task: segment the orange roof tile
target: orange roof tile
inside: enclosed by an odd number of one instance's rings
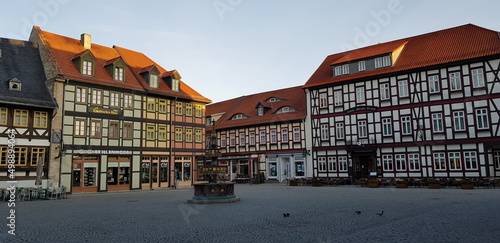
[[[306,98],[304,90],[300,86],[282,89],[240,97],[225,101],[207,105],[206,115],[209,116],[216,114],[225,113],[216,123],[215,125],[217,129],[223,129],[247,126],[252,126],[262,124],[276,123],[304,119],[306,115]],[[256,107],[259,102],[270,109],[266,111],[263,116],[258,116]],[[289,106],[298,110],[295,112],[276,114],[278,110],[285,106]],[[234,115],[239,113],[245,114],[249,118],[234,120],[230,120]],[[272,97],[282,99],[282,101],[274,102],[267,102],[267,100]]]
[[[493,55],[500,54],[500,36],[498,32],[490,30],[471,24],[465,25],[421,35],[371,46],[328,56],[313,74],[303,87],[305,88],[324,85],[338,82],[368,77],[378,75],[386,75],[391,73],[426,67]],[[399,46],[407,42],[397,61],[393,66],[336,77],[333,76],[333,71],[330,65],[384,53]]]

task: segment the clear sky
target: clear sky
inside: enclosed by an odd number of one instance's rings
[[[301,85],[305,83],[327,55],[347,50],[417,35],[470,23],[500,32],[500,0],[362,0],[358,1],[318,0],[161,0],[154,1],[142,0],[9,0],[3,1],[0,25],[0,37],[27,40],[33,25],[38,25],[43,30],[78,39],[82,33],[92,34],[92,42],[111,47],[115,45],[144,53],[167,70],[177,69],[185,82],[202,94],[215,102],[250,94]]]

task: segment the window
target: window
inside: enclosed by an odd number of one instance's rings
[[[175,114],[177,115],[181,115],[183,114],[182,110],[183,112],[183,103],[181,102],[176,102],[175,107]]]
[[[297,111],[292,107],[288,106],[287,106],[280,108],[276,113],[276,114],[280,114],[285,113],[293,112]]]
[[[158,102],[158,109],[159,113],[166,113],[167,111],[167,101],[162,99],[159,99]]]
[[[383,56],[385,57],[381,57],[375,58],[375,68],[379,68],[384,67],[391,66],[391,61],[390,56]]]
[[[178,142],[182,142],[182,137],[183,129],[181,128],[175,128],[175,141]],[[225,141],[226,141],[224,138],[224,146],[226,146]]]
[[[102,90],[94,89],[92,91],[92,105],[102,105]]]
[[[14,149],[15,157],[16,162],[15,165],[22,166],[26,166],[27,164],[28,152],[28,148],[26,147],[17,147],[17,145]]]
[[[91,121],[90,134],[90,136],[96,138],[100,138],[102,135],[102,126],[101,121]]]
[[[186,106],[186,116],[193,116],[193,104],[187,103]]]
[[[335,69],[335,76],[343,75],[342,74],[342,67],[340,66],[336,66]]]
[[[117,122],[111,122],[109,125],[109,138],[119,138],[120,134],[120,130],[119,123]]]
[[[380,96],[381,100],[386,100],[390,99],[390,88],[388,83],[382,83],[384,84],[380,84]]]
[[[293,142],[300,142],[301,140],[301,131],[300,127],[294,127],[293,130]]]
[[[150,74],[149,79],[149,85],[154,88],[158,88],[158,75]]]
[[[444,153],[434,153],[433,156],[433,161],[435,170],[446,170],[445,155]]]
[[[402,134],[405,135],[410,135],[412,132],[411,121],[411,117],[409,116],[404,116],[400,118],[402,119],[401,120]]]
[[[3,108],[0,108],[0,125],[7,125],[8,115],[8,110],[9,109],[1,107]]]
[[[235,141],[236,139],[235,134],[230,134],[229,141],[229,145],[230,147],[234,147],[236,145],[236,141]]]
[[[203,115],[203,106],[201,105],[195,105],[195,117],[202,117]]]
[[[270,132],[270,142],[273,144],[277,143],[277,130],[275,129],[271,129]]]
[[[476,154],[476,152],[464,152],[464,156],[465,168],[467,170],[477,170],[478,168]]]
[[[288,143],[289,141],[289,139],[288,128],[282,128],[281,131],[281,142],[284,143]]]
[[[249,145],[253,145],[251,146],[255,145],[255,132],[251,131],[253,132],[249,132]]]
[[[110,94],[110,106],[113,107],[120,107],[120,93],[112,92]]]
[[[461,157],[459,152],[450,152],[449,154],[448,152],[448,156],[449,166],[450,170],[460,170],[461,168]]]
[[[443,122],[442,113],[435,113],[433,114],[432,115],[433,132],[436,133],[443,132]]]
[[[259,142],[261,144],[266,144],[266,131],[262,130],[264,131],[260,131]]]
[[[239,114],[236,114],[230,119],[233,120],[246,119],[247,117],[247,116],[241,113],[237,113]]]
[[[86,103],[87,101],[87,90],[86,88],[78,87],[76,89],[76,93],[75,102],[78,103]]]
[[[177,79],[172,79],[172,88],[171,86],[172,91],[177,91],[175,92],[179,91],[180,81]]]
[[[31,166],[37,166],[38,164],[38,162],[42,162],[42,165],[44,165],[45,152],[45,148],[32,148],[31,151]]]
[[[115,67],[114,72],[115,70],[114,75],[114,79],[118,81],[124,81],[124,68],[120,67]]]
[[[239,145],[241,146],[245,146],[246,144],[246,142],[245,133],[240,133],[239,136]]]
[[[263,116],[264,114],[264,107],[260,106],[259,108],[258,106],[258,116]]]
[[[382,59],[380,56],[379,58],[375,58],[375,68],[379,68],[383,67],[382,60]]]
[[[495,167],[495,169],[500,169],[500,151],[494,151],[493,156]]]
[[[335,171],[337,170],[336,165],[336,157],[328,157],[328,171]]]
[[[328,124],[321,124],[320,128],[320,132],[321,140],[323,140],[324,141],[329,139],[329,131]]]
[[[327,93],[320,93],[319,96],[319,104],[320,108],[327,108],[328,103],[327,102]]]
[[[324,157],[318,157],[318,171],[323,172],[327,171],[326,170],[326,158]]]
[[[488,118],[488,114],[487,109],[483,108],[481,109],[477,109],[476,112],[476,118],[477,128],[480,129],[488,129],[489,127]]]
[[[356,90],[356,99],[357,103],[364,103],[365,101],[365,92],[364,87],[357,87]]]
[[[429,91],[431,94],[435,93],[439,93],[440,91],[439,79],[438,75],[433,75],[428,77],[429,85]]]
[[[188,142],[193,142],[193,134],[192,129],[185,129],[185,141]]]
[[[456,91],[461,89],[461,85],[460,72],[454,72],[449,74],[450,87],[451,91]]]
[[[150,112],[155,112],[156,110],[156,99],[154,98],[147,98],[146,107],[147,111]]]
[[[480,88],[485,86],[484,78],[483,73],[483,69],[481,68],[477,68],[479,69],[472,69],[471,72],[473,84],[474,89],[475,88]]]
[[[14,126],[23,127],[27,127],[28,125],[28,110],[24,110],[16,109],[14,111]]]
[[[464,112],[462,111],[455,111],[454,113],[453,111],[454,127],[455,131],[465,131],[465,121]]]
[[[338,159],[339,167],[339,171],[347,171],[347,157],[345,156],[339,156]]]
[[[420,167],[419,154],[408,154],[408,158],[409,166],[410,171],[416,171],[420,170]]]
[[[34,125],[32,125],[36,128],[47,128],[48,124],[48,113],[46,112],[39,111],[35,111],[34,114]]]
[[[338,90],[336,91],[334,91],[334,96],[335,106],[341,106],[343,103],[342,95],[342,91]]]
[[[339,139],[344,139],[344,123],[340,122],[338,123],[336,123],[336,138]]]
[[[391,118],[384,118],[382,119],[383,135],[386,136],[391,136],[392,134],[392,122]]]
[[[85,61],[84,59],[82,66],[82,74],[92,76],[93,72],[93,62],[89,61]]]
[[[406,171],[406,158],[404,154],[396,154],[395,156],[396,170],[399,171]]]
[[[74,135],[77,136],[84,136],[86,135],[85,130],[86,132],[86,121],[84,120],[75,120]]]
[[[384,155],[382,156],[383,164],[383,170],[386,171],[392,171],[393,169],[393,160],[392,155]]]
[[[358,69],[359,71],[363,71],[366,70],[366,65],[365,61],[359,61],[358,64]]]
[[[124,123],[123,128],[123,138],[125,139],[129,139],[133,138],[133,124],[128,123]]]
[[[226,139],[226,134],[221,134],[221,139],[220,137],[221,143],[221,147],[225,147],[227,146]]]
[[[366,138],[367,136],[367,125],[366,121],[358,121],[358,136],[361,138]]]
[[[158,129],[158,140],[161,141],[166,141],[167,139],[167,127],[165,126],[159,126]]]
[[[146,128],[146,140],[155,140],[156,138],[155,129],[155,125],[147,125]]]
[[[200,143],[202,142],[202,130],[198,129],[196,129],[195,132],[195,142]]]
[[[342,65],[342,74],[344,75],[349,73],[349,64],[346,64]]]
[[[124,97],[124,108],[128,109],[132,109],[133,107],[133,95],[129,94],[125,94]]]
[[[408,89],[408,80],[402,80],[398,82],[399,92],[399,97],[407,97],[409,96]]]

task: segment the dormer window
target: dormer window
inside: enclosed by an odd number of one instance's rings
[[[342,67],[340,66],[336,66],[334,70],[335,70],[335,76],[339,76],[342,75]]]
[[[177,92],[179,91],[180,81],[178,79],[174,78],[172,78],[172,85],[171,87],[172,91],[176,91]]]
[[[348,74],[349,74],[349,64],[345,64],[343,65],[342,66],[342,73],[343,75]]]
[[[118,81],[124,81],[124,68],[122,67],[115,67],[114,70],[114,79]]]
[[[19,79],[15,78],[14,78],[9,81],[9,90],[21,91],[21,83]]]
[[[281,108],[275,113],[277,114],[279,114],[292,112],[298,111],[294,108],[289,106],[286,106]]]
[[[150,74],[149,77],[149,85],[154,88],[158,88],[158,75],[152,74]]]
[[[385,56],[381,57],[375,58],[375,68],[379,68],[391,66],[391,61],[390,56]]]
[[[264,114],[264,107],[259,107],[258,110],[258,116],[263,116]]]
[[[96,59],[95,58],[89,50],[85,51],[80,53],[76,55],[73,59],[74,62],[77,67],[82,75],[94,76],[94,63]]]
[[[358,71],[365,71],[366,69],[366,65],[365,61],[359,61],[358,64]]]
[[[276,97],[272,97],[270,98],[269,98],[265,101],[271,103],[282,101],[282,100],[284,100]]]
[[[247,116],[246,115],[242,113],[237,113],[239,114],[235,114],[230,120],[234,120],[245,119],[249,117]]]
[[[89,61],[85,61],[85,59],[82,63],[82,74],[92,76],[93,70],[93,62]]]

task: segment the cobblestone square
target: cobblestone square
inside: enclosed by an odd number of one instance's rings
[[[236,185],[234,194],[242,200],[236,203],[200,205],[186,203],[193,195],[192,188],[157,190],[147,190],[78,194],[70,195],[68,199],[16,202],[16,239],[7,234],[9,208],[6,202],[1,203],[0,213],[4,219],[0,238],[2,242],[279,242],[498,242],[500,238],[500,209],[498,189],[482,189],[466,190],[451,188],[434,190],[425,188],[371,188],[351,186],[324,187],[297,186],[293,187],[282,184],[261,184],[257,185]],[[376,214],[381,211],[385,211],[382,216]],[[284,217],[287,212],[290,216]]]

